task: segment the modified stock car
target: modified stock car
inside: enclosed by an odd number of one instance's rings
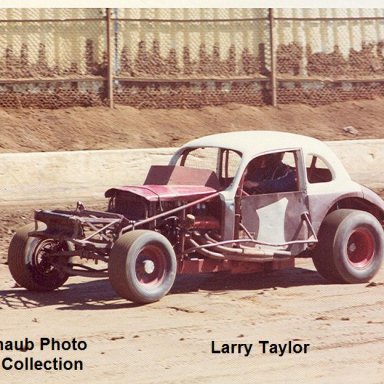
[[[193,140],[176,151],[168,165],[156,165],[151,167],[143,185],[116,187],[104,192],[109,204],[106,212],[88,210],[79,202],[75,210],[35,210],[35,222],[17,230],[9,246],[8,261],[10,272],[18,284],[30,290],[47,291],[56,289],[65,283],[69,276],[109,277],[112,286],[120,296],[137,303],[149,303],[161,299],[172,288],[176,274],[225,271],[236,273],[244,273],[294,267],[294,258],[305,253],[311,255],[317,271],[325,278],[334,283],[360,283],[369,281],[379,270],[384,255],[384,202],[372,191],[352,180],[339,160],[326,144],[306,136],[270,131],[246,131],[216,134]],[[286,189],[280,185],[278,191],[251,191],[245,187],[250,167],[262,157],[277,154],[293,176],[294,184]]]

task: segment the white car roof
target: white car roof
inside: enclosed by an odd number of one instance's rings
[[[329,147],[321,141],[307,136],[284,132],[274,131],[239,131],[215,134],[198,138],[187,143],[182,147],[218,147],[231,149],[243,153],[244,157],[252,157],[259,153],[282,150],[289,148],[302,148],[305,152],[310,153],[314,152],[321,154],[325,150],[324,157],[328,153]]]
[[[253,130],[251,131],[236,131],[224,133],[220,133],[202,137],[191,141],[182,146],[174,155],[171,162],[175,162],[177,157],[187,148],[206,147],[216,147],[230,149],[241,152],[243,161],[242,166],[246,165],[250,159],[267,152],[280,151],[291,149],[301,149],[305,158],[309,154],[317,155],[324,159],[333,173],[336,175],[338,180],[342,181],[350,180],[350,176],[339,159],[327,144],[317,139],[307,136],[285,132],[275,131],[261,131]]]
[[[312,137],[292,133],[276,131],[239,131],[222,133],[206,136],[190,141],[181,147],[171,158],[170,164],[176,164],[178,158],[186,149],[207,147],[231,149],[242,153],[242,162],[239,168],[239,176],[251,159],[264,153],[290,150],[301,149],[305,160],[308,155],[314,155],[320,157],[329,168],[333,175],[333,183],[344,185],[352,180],[341,161],[327,144],[319,140]],[[321,184],[315,184],[316,187]]]

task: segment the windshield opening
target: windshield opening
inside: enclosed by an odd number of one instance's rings
[[[179,158],[176,164],[177,165],[194,168],[206,169],[215,172],[222,187],[227,187],[232,181],[241,163],[241,155],[239,152],[225,148],[203,147],[187,149]]]

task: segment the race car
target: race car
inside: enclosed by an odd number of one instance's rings
[[[177,274],[226,271],[233,273],[261,272],[294,267],[296,257],[311,256],[318,272],[332,283],[367,283],[380,269],[384,252],[384,202],[377,194],[352,180],[340,161],[326,144],[314,138],[284,132],[255,130],[214,134],[190,141],[175,152],[167,165],[155,165],[150,168],[144,184],[109,188],[105,193],[108,203],[107,211],[88,211],[80,201],[73,210],[35,210],[34,222],[17,230],[9,246],[8,263],[11,274],[19,285],[29,290],[46,291],[57,289],[71,276],[108,277],[115,291],[122,297],[136,303],[144,304],[159,300],[171,290]],[[250,173],[256,173],[260,179],[255,185],[265,183],[261,175],[266,175],[269,158],[279,159],[274,165],[283,168],[290,178],[289,184],[282,179],[287,175],[269,171],[268,181],[269,189],[248,188]]]

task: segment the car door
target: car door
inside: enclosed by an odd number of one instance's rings
[[[295,173],[296,186],[289,190],[276,192],[249,194],[243,193],[240,198],[240,236],[251,237],[262,245],[275,247],[279,249],[289,250],[293,253],[298,253],[305,249],[305,243],[310,233],[310,226],[308,220],[308,211],[305,184],[305,179],[303,171],[302,154],[300,149],[284,151],[283,162],[291,168]]]

